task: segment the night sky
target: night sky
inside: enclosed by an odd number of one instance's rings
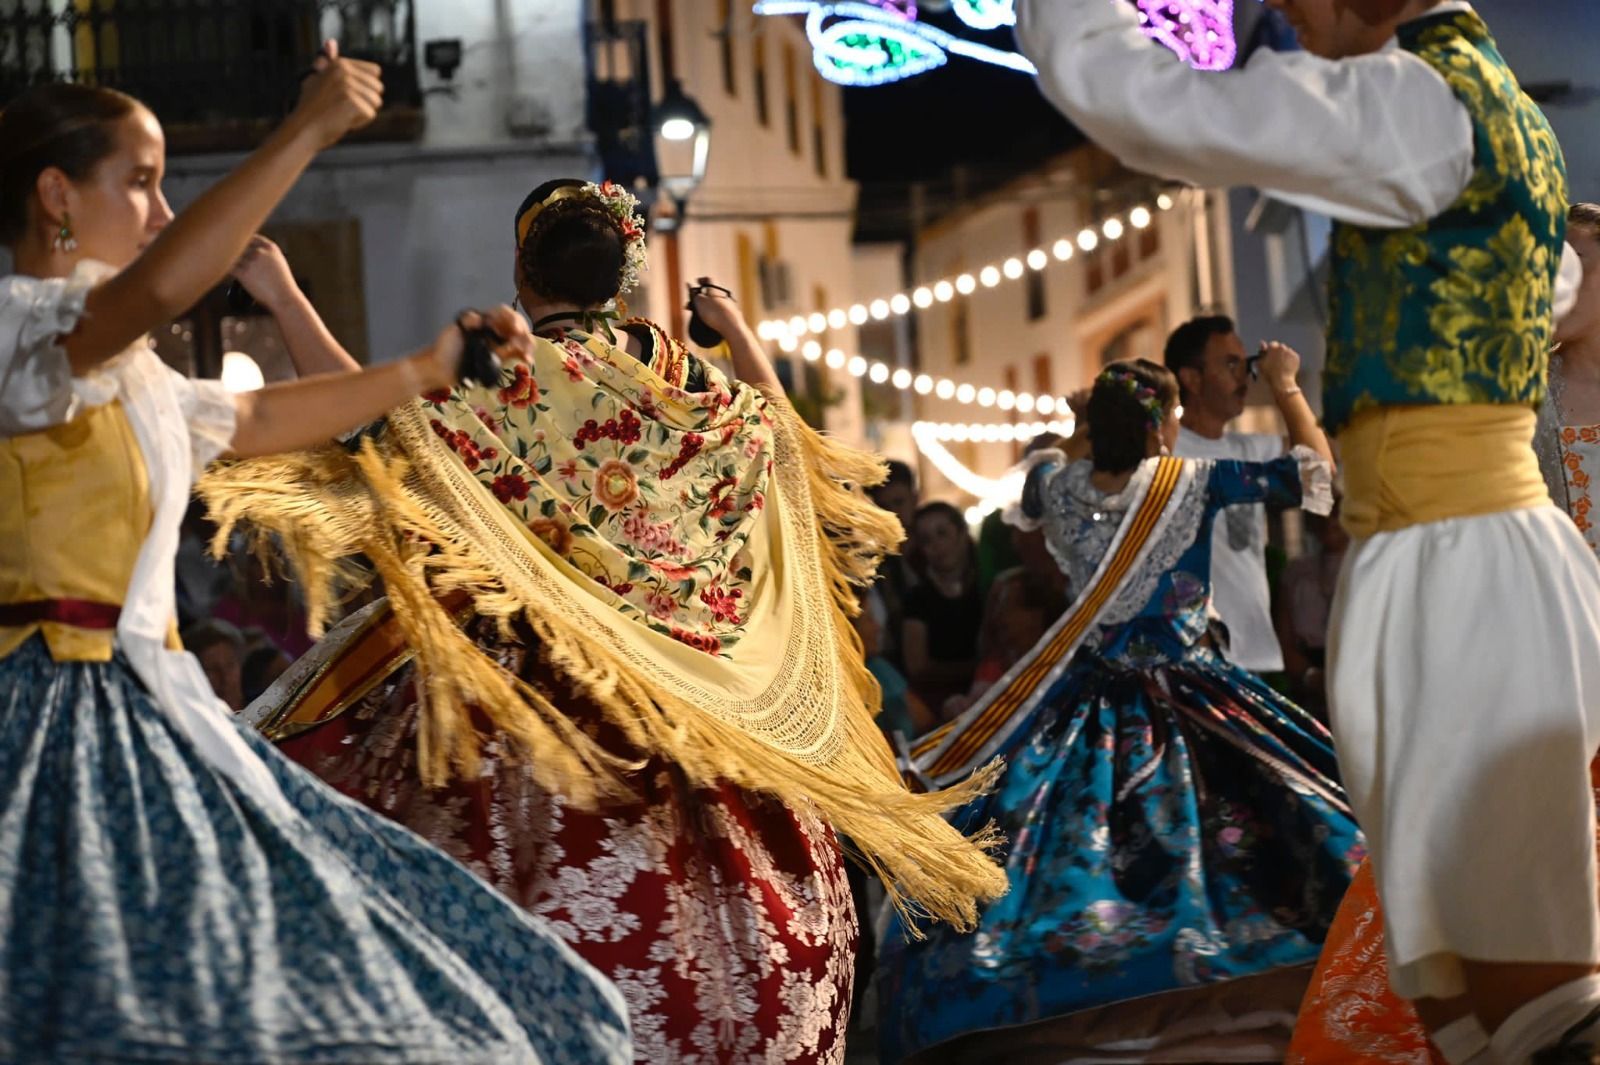
[[[845,90],[849,175],[862,184],[859,235],[863,240],[900,237],[909,220],[905,211],[909,184],[923,181],[935,214],[962,198],[1001,184],[1037,163],[1083,142],[1077,130],[1043,99],[1030,76],[956,56],[938,70],[891,85]],[[922,11],[922,21],[1009,51],[1015,47],[1010,29],[979,35],[951,15]],[[966,170],[964,182],[956,180],[956,167]]]
[[[850,175],[862,185],[858,239],[903,239],[911,231],[908,190],[913,183],[922,182],[932,218],[1083,142],[1083,136],[1041,96],[1032,77],[954,55],[943,68],[887,86],[846,89],[847,147]],[[1016,48],[1010,28],[977,34],[949,13],[934,13],[923,3],[919,19],[950,32],[1007,50]],[[1240,4],[1235,21],[1244,36],[1276,30],[1280,46],[1291,46],[1284,26],[1267,22],[1266,10],[1253,4]]]

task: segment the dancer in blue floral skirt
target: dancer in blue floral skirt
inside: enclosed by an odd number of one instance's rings
[[[632,1057],[622,996],[546,928],[419,838],[326,789],[236,722],[172,635],[177,534],[195,473],[211,458],[307,447],[457,377],[465,341],[453,325],[425,351],[369,371],[308,379],[241,396],[173,372],[151,350],[143,334],[181,313],[224,277],[258,227],[315,153],[375,114],[382,93],[375,68],[326,55],[299,108],[257,153],[174,220],[159,189],[165,151],[159,124],[136,100],[105,89],[56,84],[27,94],[0,111],[0,241],[12,249],[17,274],[0,280],[0,1060],[13,1064],[202,1063],[209,1065],[429,1065],[627,1062]],[[506,358],[525,356],[530,337],[505,307],[490,317]]]
[[[1336,776],[1330,737],[1322,726],[1254,676],[1225,661],[1208,618],[1211,526],[1221,507],[1262,502],[1331,510],[1331,464],[1327,444],[1303,399],[1288,404],[1293,453],[1273,463],[1186,462],[1164,456],[1177,428],[1177,383],[1163,367],[1142,361],[1114,365],[1100,376],[1086,407],[1092,462],[1046,452],[1031,470],[1020,510],[1023,521],[1042,524],[1052,551],[1069,576],[1074,605],[1038,646],[961,719],[913,747],[914,770],[934,785],[956,780],[997,756],[1007,763],[998,789],[962,814],[972,824],[995,820],[1008,838],[1009,894],[984,908],[975,933],[930,926],[915,940],[897,923],[887,933],[881,970],[885,1061],[1061,1061],[1083,1052],[1105,1061],[1252,1060],[1287,1036],[1306,974],[1363,849]],[[1265,359],[1268,379],[1292,399],[1299,358],[1276,346]]]

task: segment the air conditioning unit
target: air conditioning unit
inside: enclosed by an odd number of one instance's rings
[[[790,264],[786,261],[763,257],[759,264],[760,283],[762,292],[762,304],[769,312],[787,310],[794,306],[794,296]]]

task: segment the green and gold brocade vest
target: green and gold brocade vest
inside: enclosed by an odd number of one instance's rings
[[[1470,11],[1418,19],[1400,29],[1399,45],[1431,65],[1447,82],[1470,115],[1476,141],[1472,181],[1454,205],[1424,224],[1401,230],[1339,224],[1334,231],[1327,366],[1324,374],[1325,423],[1335,432],[1359,412],[1376,407],[1448,404],[1536,405],[1543,397],[1553,324],[1553,299],[1566,229],[1567,185],[1564,158],[1548,121],[1520,87],[1482,20]]]

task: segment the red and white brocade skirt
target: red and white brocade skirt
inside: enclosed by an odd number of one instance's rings
[[[652,758],[632,782],[639,800],[586,813],[538,786],[488,742],[480,777],[432,791],[421,784],[416,763],[417,706],[412,665],[404,665],[332,720],[280,743],[283,752],[335,788],[425,837],[534,914],[546,918],[575,950],[614,981],[628,1002],[638,1062],[714,1065],[791,1062],[824,1065],[843,1062],[851,1001],[858,928],[842,853],[833,831],[814,814],[727,785],[695,789],[671,762]],[[499,642],[492,625],[479,623],[469,631],[509,669],[549,692],[571,692],[524,645]],[[594,708],[568,696],[574,718],[598,718]]]

